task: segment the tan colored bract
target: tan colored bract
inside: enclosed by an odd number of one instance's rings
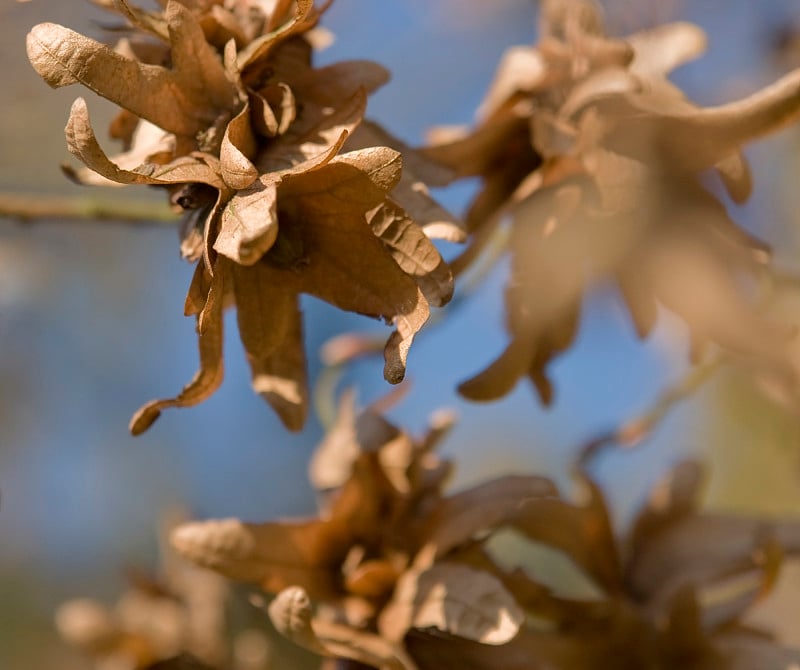
[[[451,495],[443,491],[453,465],[434,452],[452,424],[452,415],[438,415],[425,435],[415,439],[370,409],[356,414],[351,393],[343,395],[338,419],[312,459],[311,480],[325,501],[318,517],[253,524],[234,519],[194,522],[176,528],[171,542],[180,555],[233,579],[256,584],[277,597],[268,611],[278,631],[321,655],[353,659],[377,668],[424,669],[444,668],[593,670],[600,668],[671,670],[678,667],[694,670],[769,667],[773,659],[798,662],[800,655],[743,624],[746,613],[774,587],[784,555],[800,552],[800,524],[796,521],[765,521],[702,511],[699,501],[704,474],[697,462],[681,462],[654,490],[621,537],[614,533],[607,498],[585,468],[576,469],[581,501],[570,500],[547,478],[531,475],[506,475]],[[504,529],[519,536],[562,553],[592,587],[589,594],[567,596],[539,574],[499,558],[492,549],[491,536]]]
[[[83,99],[75,101],[66,130],[69,149],[88,169],[66,172],[80,183],[148,184],[166,187],[177,210],[185,210],[181,250],[186,259],[199,263],[186,302],[186,315],[197,315],[201,369],[177,397],[150,402],[135,414],[129,427],[135,435],[147,429],[164,408],[194,405],[206,399],[223,382],[222,315],[225,306],[236,304],[241,338],[252,370],[252,385],[275,409],[286,426],[296,431],[303,426],[307,411],[307,379],[299,295],[312,294],[343,309],[383,319],[397,328],[386,344],[384,377],[393,384],[403,380],[409,346],[429,315],[429,305],[442,306],[452,297],[452,276],[427,235],[458,239],[464,236],[456,221],[430,199],[412,172],[401,178],[402,160],[397,150],[371,142],[393,140],[372,123],[356,133],[365,111],[367,94],[389,79],[384,69],[368,61],[352,61],[314,69],[310,37],[322,11],[310,0],[263,2],[253,0],[162,3],[162,12],[147,12],[124,0],[104,0],[98,4],[125,17],[129,34],[114,49],[55,24],[38,24],[28,36],[28,54],[36,70],[54,88],[79,83],[124,108],[110,132],[128,146],[121,155],[109,159],[95,137]]]
[[[543,2],[539,44],[534,47],[512,47],[504,55],[473,130],[435,130],[426,154],[453,168],[459,176],[478,175],[483,183],[466,216],[467,225],[475,234],[474,246],[452,265],[460,273],[504,216],[511,217],[511,276],[505,293],[509,346],[486,370],[461,385],[462,394],[473,400],[492,400],[505,395],[526,375],[547,404],[554,394],[546,369],[549,362],[571,345],[579,325],[582,299],[591,285],[610,281],[617,284],[640,337],[654,328],[660,303],[684,319],[690,328],[692,357],[699,358],[709,342],[770,369],[792,366],[789,351],[793,329],[760,316],[741,281],[762,278],[770,258],[767,247],[733,223],[723,203],[699,181],[705,170],[716,171],[734,202],[747,200],[752,184],[742,145],[793,123],[800,115],[800,69],[741,101],[713,108],[693,105],[666,77],[675,68],[701,55],[706,39],[699,27],[685,23],[669,24],[618,39],[605,36],[599,6],[589,0]]]

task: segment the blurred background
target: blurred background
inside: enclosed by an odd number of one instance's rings
[[[322,432],[316,419],[299,435],[288,435],[266,405],[249,390],[249,374],[237,336],[228,336],[223,389],[198,408],[167,412],[147,434],[134,440],[126,431],[130,415],[146,400],[175,393],[194,374],[197,356],[193,322],[181,315],[192,268],[179,259],[176,231],[168,227],[49,221],[21,223],[4,220],[0,228],[0,669],[87,667],[57,642],[51,613],[62,600],[84,595],[111,601],[123,586],[126,566],[155,566],[156,522],[163,509],[182,504],[196,517],[235,516],[253,521],[314,512],[314,499],[306,478],[307,461]],[[453,388],[494,358],[505,344],[500,293],[507,268],[501,263],[472,297],[413,345],[409,360],[411,391],[390,415],[414,431],[422,430],[432,410],[454,406],[461,418],[443,450],[458,463],[453,488],[507,472],[544,472],[568,488],[568,469],[579,446],[651,406],[661,390],[686,375],[688,348],[683,327],[665,312],[652,338],[639,342],[613,291],[600,285],[588,299],[577,344],[551,367],[557,395],[553,408],[543,409],[525,383],[500,404],[472,405],[459,400]],[[430,125],[469,123],[505,48],[535,40],[536,10],[531,0],[436,0],[336,1],[324,19],[337,41],[318,56],[320,64],[351,58],[372,58],[392,70],[393,80],[370,100],[369,115],[412,144],[421,144]],[[764,398],[745,374],[725,368],[669,416],[638,450],[604,456],[596,470],[622,522],[669,465],[688,454],[708,461],[712,473],[706,501],[714,508],[769,514],[800,514],[800,424],[798,418]],[[607,0],[609,28],[616,35],[677,17],[694,21],[710,34],[707,56],[678,70],[674,78],[694,100],[707,105],[742,97],[800,64],[800,8],[795,0],[692,0],[675,1]],[[62,130],[78,88],[51,91],[26,63],[23,37],[36,22],[53,21],[99,38],[108,16],[82,0],[58,2],[0,0],[0,192],[85,195],[62,176],[58,164],[68,159]],[[756,191],[746,207],[736,208],[733,217],[775,247],[780,266],[798,269],[800,191],[796,188],[800,131],[794,128],[748,149],[756,177]],[[307,299],[304,305],[311,380],[320,373],[318,347],[332,335],[348,330],[388,331],[376,323]],[[355,364],[345,377],[364,405],[387,392],[378,360]],[[456,213],[464,208],[474,185],[464,183],[436,194]],[[792,568],[774,601],[800,617],[800,588],[792,592]],[[113,112],[109,103],[87,95],[95,127],[102,128]],[[160,193],[131,188],[124,197],[160,199]]]

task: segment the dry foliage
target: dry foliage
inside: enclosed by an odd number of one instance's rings
[[[207,670],[225,665],[233,670],[269,670],[269,646],[264,632],[253,629],[231,631],[226,621],[227,603],[231,595],[225,580],[210,572],[195,567],[179,558],[164,541],[160,574],[152,575],[138,571],[131,571],[128,576],[129,586],[112,608],[90,599],[77,599],[63,604],[56,613],[56,625],[63,639],[92,658],[97,670]],[[260,660],[253,663],[253,649],[261,649]],[[172,520],[165,528],[165,535],[177,520]]]
[[[794,325],[772,322],[760,315],[746,284],[768,277],[769,250],[732,222],[722,201],[699,181],[704,171],[715,170],[733,201],[743,203],[751,192],[751,175],[741,147],[800,118],[800,69],[744,100],[713,108],[696,107],[666,76],[675,68],[699,56],[705,48],[705,36],[698,27],[685,23],[668,24],[620,39],[605,37],[599,7],[589,0],[543,1],[538,45],[508,49],[479,112],[479,124],[472,130],[441,129],[435,132],[426,154],[454,168],[459,176],[479,175],[484,183],[466,215],[467,227],[476,234],[472,247],[452,267],[460,273],[504,216],[511,217],[511,274],[505,294],[509,346],[486,370],[461,385],[460,392],[472,400],[492,400],[507,394],[523,376],[530,379],[546,404],[554,394],[545,366],[570,345],[578,328],[582,298],[588,286],[605,278],[617,284],[639,335],[644,337],[655,327],[658,303],[680,315],[690,328],[692,357],[699,358],[708,343],[714,343],[776,374],[796,389],[798,367],[792,354]]]
[[[308,389],[300,296],[307,293],[345,310],[383,319],[395,329],[383,347],[386,381],[402,381],[410,346],[434,307],[446,306],[460,277],[508,219],[511,274],[504,292],[510,344],[489,367],[459,387],[472,400],[497,400],[528,376],[546,403],[554,396],[546,367],[576,336],[584,293],[598,281],[615,281],[642,338],[652,331],[662,304],[687,322],[694,359],[711,343],[797,397],[800,366],[794,325],[767,317],[754,289],[774,279],[768,248],[736,225],[721,198],[702,181],[711,171],[737,204],[748,199],[753,184],[742,146],[800,118],[800,69],[738,102],[710,108],[696,106],[667,78],[673,70],[703,53],[706,36],[694,25],[674,22],[618,39],[605,35],[599,6],[590,0],[542,0],[539,43],[507,50],[472,129],[435,129],[429,146],[416,152],[364,117],[368,95],[388,80],[388,72],[368,60],[314,67],[313,54],[326,40],[318,24],[328,5],[308,0],[161,0],[153,11],[124,0],[93,0],[119,20],[110,46],[55,24],[38,24],[27,37],[33,67],[53,87],[81,84],[121,107],[108,132],[124,149],[111,158],[100,146],[83,99],[74,101],[66,129],[68,149],[85,167],[64,169],[69,178],[86,185],[148,185],[162,188],[180,219],[180,251],[196,267],[184,309],[197,322],[200,370],[178,395],[145,404],[130,421],[134,435],[147,430],[163,409],[200,404],[223,380],[223,311],[234,305],[254,389],[271,404],[287,428],[298,431],[307,419]],[[321,499],[317,517],[252,523],[231,519],[183,523],[171,533],[172,546],[185,560],[271,594],[268,615],[278,633],[324,657],[385,670],[673,669],[800,668],[800,653],[743,623],[745,613],[774,587],[784,555],[800,553],[800,521],[755,519],[709,512],[700,505],[702,466],[690,460],[675,466],[623,533],[614,529],[607,497],[589,471],[589,451],[574,469],[579,496],[569,497],[542,475],[508,475],[453,494],[445,488],[453,465],[435,450],[454,422],[450,413],[435,414],[425,435],[414,437],[386,420],[377,405],[359,413],[350,392],[342,394],[338,416],[311,461],[309,476]],[[102,670],[267,670],[269,657],[236,652],[264,648],[260,632],[244,640],[224,626],[226,588],[216,575],[173,562],[156,581],[139,576],[113,609],[87,600],[69,603],[57,615],[62,636],[88,653]],[[568,596],[529,565],[511,566],[493,550],[492,539],[501,530],[556,551],[591,587],[589,594]],[[429,196],[428,188],[474,175],[481,185],[461,224]],[[346,337],[327,350],[328,363],[339,366],[371,349],[370,341]],[[470,243],[451,264],[445,263],[431,239]],[[639,440],[667,410],[660,405],[644,422],[626,428]]]
[[[800,552],[800,522],[743,518],[702,511],[699,499],[703,470],[696,462],[682,462],[653,493],[622,537],[613,532],[607,500],[589,473],[579,468],[580,501],[570,500],[546,477],[517,475],[502,477],[451,495],[443,490],[453,465],[436,454],[435,448],[453,420],[448,414],[437,416],[426,434],[416,440],[370,409],[356,416],[351,395],[344,395],[338,421],[315,453],[310,474],[324,501],[318,517],[253,524],[231,519],[182,524],[171,535],[173,547],[182,556],[228,577],[256,584],[276,597],[268,611],[275,626],[283,635],[321,655],[352,659],[377,668],[591,669],[596,668],[777,668],[800,659],[800,652],[789,650],[742,623],[742,616],[774,586],[784,555]],[[495,558],[487,541],[500,529],[510,529],[533,542],[560,551],[594,586],[595,594],[582,598],[566,597],[524,567],[511,568]]]
[[[236,305],[240,335],[252,370],[252,387],[270,403],[290,430],[300,430],[307,414],[307,384],[299,296],[307,292],[343,309],[385,319],[397,328],[386,343],[384,377],[393,384],[403,380],[409,346],[429,315],[429,305],[443,306],[453,294],[452,276],[427,234],[459,239],[464,235],[455,220],[431,200],[410,169],[402,177],[402,159],[391,137],[373,124],[361,124],[368,93],[386,82],[389,73],[373,62],[352,60],[322,68],[312,67],[313,30],[322,12],[309,0],[293,2],[165,2],[161,11],[149,13],[124,0],[97,2],[127,20],[126,35],[112,48],[56,24],[38,24],[28,36],[28,55],[35,69],[53,88],[79,83],[123,108],[109,130],[127,149],[110,159],[98,144],[83,98],[74,102],[66,130],[68,149],[87,166],[82,170],[64,169],[80,183],[150,184],[165,187],[175,208],[183,211],[181,253],[198,266],[186,299],[185,314],[196,316],[201,369],[177,397],[147,403],[130,421],[133,434],[144,432],[166,407],[197,405],[223,382],[222,313],[226,305]]]

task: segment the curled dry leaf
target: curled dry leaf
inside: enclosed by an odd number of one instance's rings
[[[311,623],[313,613],[310,600],[307,594],[301,587],[294,586],[282,590],[270,604],[268,610],[270,619],[278,632],[288,639],[315,652],[324,654],[326,650],[314,632]]]
[[[269,607],[269,616],[276,630],[295,643],[319,654],[325,656],[350,659],[381,670],[417,670],[417,666],[401,648],[373,634],[324,621],[316,621],[313,615],[310,601],[307,594],[300,588],[292,586],[278,594]]]
[[[429,194],[427,186],[441,186],[452,180],[453,176],[450,170],[429,160],[373,122],[365,119],[348,140],[348,148],[358,149],[376,145],[384,145],[394,149],[402,154],[404,167],[400,180],[393,190],[391,196],[423,230],[428,237],[453,242],[464,242],[467,236],[462,222],[436,202]]]
[[[400,268],[415,279],[427,301],[436,307],[440,307],[448,303],[452,297],[454,288],[452,273],[426,235],[404,210],[388,199],[387,202],[368,213],[368,218],[373,231],[385,244]]]
[[[198,404],[211,395],[222,382],[223,370],[222,348],[223,344],[223,299],[225,288],[225,267],[218,267],[211,280],[205,304],[197,317],[198,343],[200,358],[200,368],[194,377],[175,398],[152,401],[141,408],[131,419],[130,430],[132,434],[137,435],[145,431],[159,417],[162,410],[171,407],[184,407]]]
[[[258,171],[249,158],[256,153],[256,141],[251,124],[249,103],[246,103],[241,110],[226,127],[220,150],[220,166],[223,179],[228,187],[234,190],[242,190],[248,188],[259,176]]]
[[[240,265],[250,265],[256,262],[274,243],[278,233],[277,188],[274,180],[264,175],[248,187],[240,190],[231,198],[222,213],[219,233],[214,243],[214,249]]]
[[[220,177],[208,163],[195,156],[184,156],[164,165],[143,163],[134,170],[123,170],[110,160],[102,150],[91,127],[86,104],[82,98],[78,98],[73,104],[66,130],[68,149],[93,171],[114,182],[125,184],[163,185],[190,182],[202,184],[217,188],[223,187]]]
[[[412,571],[406,572],[398,582],[392,601],[382,613],[380,631],[390,639],[402,639],[410,628],[424,629],[433,628],[469,640],[492,645],[503,645],[516,636],[525,620],[525,614],[499,579],[487,573],[456,564],[442,562],[420,573]]]

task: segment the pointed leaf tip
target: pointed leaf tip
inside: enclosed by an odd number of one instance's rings
[[[147,431],[150,427],[161,415],[161,411],[151,402],[139,409],[132,417],[129,424],[129,432],[134,436],[138,436]]]

